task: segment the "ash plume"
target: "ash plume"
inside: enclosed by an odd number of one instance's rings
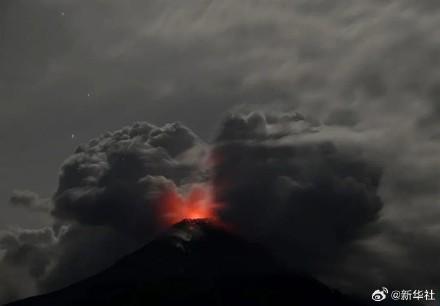
[[[362,148],[355,145],[341,145],[329,139],[314,139],[316,133],[320,133],[319,129],[312,129],[312,125],[300,116],[267,117],[263,114],[253,113],[247,116],[232,116],[224,121],[214,152],[217,162],[214,168],[213,182],[218,200],[226,205],[222,213],[223,220],[233,223],[246,235],[272,248],[295,267],[308,271],[321,272],[339,260],[347,246],[366,235],[365,227],[376,220],[384,203],[377,194],[382,171],[380,166],[362,156]]]
[[[198,177],[200,170],[191,154],[202,154],[198,148],[203,147],[203,142],[191,130],[179,123],[168,124],[160,127],[144,122],[139,122],[112,132],[108,132],[79,146],[74,153],[61,165],[58,188],[52,199],[50,212],[54,220],[54,226],[39,230],[12,229],[3,233],[0,243],[2,252],[1,269],[9,272],[4,275],[22,275],[29,289],[6,290],[11,293],[3,296],[5,301],[38,292],[46,292],[68,285],[100,271],[110,265],[123,255],[133,251],[148,241],[164,227],[158,218],[159,200],[165,190],[175,190]],[[15,191],[11,198],[11,204],[24,206],[32,210],[42,207],[38,195],[29,191]],[[7,277],[3,288],[15,287],[15,280]],[[81,257],[81,266],[77,264]]]

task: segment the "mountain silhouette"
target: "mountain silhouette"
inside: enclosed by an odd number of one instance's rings
[[[43,295],[29,298],[8,304],[10,306],[76,306],[84,305],[103,306],[174,305],[191,306],[228,305],[277,305],[302,306],[306,305],[345,306],[356,306],[361,304],[309,277],[290,271],[276,260],[261,246],[248,242],[225,228],[207,220],[185,220],[172,227],[166,232],[134,253],[126,256],[104,271],[98,274],[58,291]]]

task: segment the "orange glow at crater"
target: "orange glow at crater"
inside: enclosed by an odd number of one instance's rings
[[[183,196],[177,193],[176,190],[169,190],[163,194],[160,200],[161,214],[166,225],[171,225],[179,222],[185,219],[209,219],[213,221],[217,221],[217,212],[220,207],[220,205],[214,201],[212,194],[209,188],[202,185],[194,185],[186,196]]]

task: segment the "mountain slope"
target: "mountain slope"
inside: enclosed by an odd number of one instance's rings
[[[44,295],[27,299],[9,304],[11,306],[68,306],[91,305],[97,306],[178,305],[241,305],[323,305],[330,306],[359,305],[315,280],[288,271],[275,261],[266,251],[257,245],[252,244],[205,220],[190,221],[186,220],[175,225],[166,233],[137,251],[125,257],[103,272],[78,283],[58,291]]]

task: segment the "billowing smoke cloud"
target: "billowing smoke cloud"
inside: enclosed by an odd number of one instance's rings
[[[214,171],[214,186],[216,187],[218,200],[227,204],[223,214],[224,219],[238,226],[245,234],[270,246],[297,268],[309,271],[321,271],[329,263],[334,264],[335,258],[340,257],[345,246],[362,237],[366,225],[376,220],[383,204],[377,193],[381,174],[381,167],[363,157],[362,147],[334,142],[330,139],[313,139],[315,133],[319,133],[319,129],[300,116],[274,116],[266,117],[262,114],[254,113],[248,116],[233,116],[224,121],[214,153],[216,164]]]
[[[5,271],[18,271],[27,278],[27,289],[8,290],[8,294],[4,293],[2,299],[4,301],[38,292],[46,292],[72,283],[99,271],[116,261],[119,257],[132,251],[151,239],[163,226],[158,217],[158,200],[165,190],[176,190],[189,182],[203,177],[196,157],[203,154],[203,142],[190,130],[178,122],[158,127],[143,121],[113,132],[109,132],[82,145],[61,166],[58,189],[52,199],[53,205],[51,212],[55,221],[54,226],[39,230],[15,229],[4,234],[0,242],[0,248],[3,252],[2,266]],[[37,194],[29,191],[15,191],[10,199],[11,204],[24,206],[33,210],[42,207],[41,201]],[[8,286],[16,288],[12,281]]]
[[[36,285],[36,281],[43,277],[50,263],[51,255],[49,250],[51,246],[55,241],[54,233],[50,227],[37,230],[31,230],[17,229],[12,232],[3,233],[0,238],[0,272],[2,276],[0,279],[0,303],[2,303],[34,294],[39,292]]]
[[[427,233],[422,224],[411,230],[405,226],[405,220],[415,227],[420,216],[409,219],[405,210],[414,211],[408,199],[427,197],[420,205],[432,206],[428,199],[439,191],[431,179],[439,174],[433,169],[430,176],[420,169],[420,161],[413,161],[412,171],[397,176],[413,154],[392,161],[393,151],[384,151],[380,146],[389,136],[355,129],[352,124],[325,125],[297,113],[254,113],[247,115],[232,115],[225,119],[214,142],[209,146],[182,124],[176,123],[160,127],[142,122],[105,134],[82,145],[61,166],[58,188],[51,202],[54,225],[40,230],[12,230],[3,235],[0,244],[2,258],[0,268],[7,275],[18,275],[19,283],[7,276],[3,281],[3,301],[56,289],[98,272],[151,239],[164,226],[157,214],[162,211],[159,200],[165,191],[185,193],[195,183],[212,184],[216,201],[221,204],[220,218],[243,235],[268,247],[293,267],[306,272],[336,287],[365,294],[378,283],[410,285],[439,283],[438,277],[410,264],[421,259],[427,263],[436,263],[430,244],[436,240],[435,226]],[[10,202],[33,208],[40,198],[32,192],[15,192]],[[401,270],[411,274],[411,279],[399,277]],[[432,146],[417,149],[429,155]],[[414,238],[421,253],[414,251]],[[403,203],[395,204],[399,195]],[[427,220],[428,227],[434,222]]]
[[[353,292],[368,299],[371,289],[383,284],[393,288],[437,288],[440,283],[437,271],[439,250],[437,246],[440,235],[438,224],[438,210],[440,167],[436,154],[440,153],[438,144],[429,136],[415,134],[406,128],[399,132],[385,127],[367,128],[359,126],[352,114],[339,111],[328,116],[323,126],[298,114],[270,115],[252,114],[247,116],[233,115],[225,120],[217,139],[214,151],[215,162],[214,179],[218,198],[228,203],[222,217],[238,225],[242,232],[270,247],[295,268],[307,271],[334,287]]]
[[[146,123],[139,123],[134,125],[92,140],[87,144],[79,147],[74,155],[67,159],[62,167],[59,182],[59,187],[54,198],[55,208],[52,215],[62,220],[73,220],[85,225],[106,226],[125,233],[144,241],[158,227],[154,205],[162,190],[175,183],[179,185],[195,171],[194,166],[180,162],[175,159],[178,155],[200,143],[197,137],[188,129],[178,123],[166,125],[162,129]]]

